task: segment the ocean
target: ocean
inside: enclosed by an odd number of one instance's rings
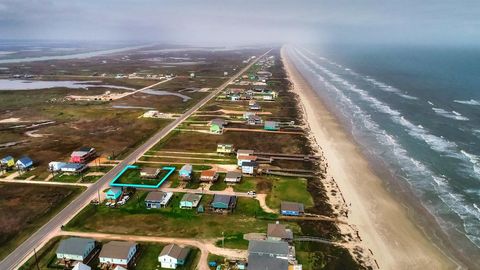
[[[370,45],[353,46],[351,45],[328,45],[288,46],[288,53],[297,67],[321,97],[332,112],[336,114],[385,181],[387,188],[400,197],[411,210],[412,216],[434,241],[449,247],[474,264],[480,265],[480,48],[466,47]]]

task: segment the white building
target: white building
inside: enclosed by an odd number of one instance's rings
[[[159,255],[158,259],[161,264],[161,268],[175,269],[179,266],[184,265],[188,256],[190,250],[187,248],[183,248],[175,244],[170,244],[166,246],[165,246],[162,251]]]
[[[133,242],[111,241],[103,246],[99,256],[100,263],[110,265],[116,265],[127,266],[135,255],[137,250],[137,244]]]

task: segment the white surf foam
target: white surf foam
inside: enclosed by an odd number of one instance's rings
[[[441,108],[435,108],[435,107],[431,109],[435,112],[435,113],[439,115],[447,118],[456,120],[461,121],[467,121],[470,119],[466,117],[457,112],[453,111],[451,111],[451,112]]]
[[[480,106],[480,101],[478,101],[473,99],[469,99],[471,100],[454,100],[455,103],[463,104],[467,105]]]

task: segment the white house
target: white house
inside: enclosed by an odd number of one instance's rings
[[[180,264],[180,266],[185,264],[187,258],[190,250],[187,248],[183,248],[175,244],[170,244],[166,246],[165,246],[159,255],[158,259],[161,264],[161,268],[176,269]]]
[[[104,245],[99,255],[100,263],[110,265],[115,265],[128,266],[132,259],[135,255],[137,251],[137,244],[133,242],[112,241]]]
[[[81,262],[85,260],[95,248],[95,240],[87,238],[70,237],[72,238],[65,239],[60,242],[58,247],[56,251],[56,257],[62,260],[77,261]]]

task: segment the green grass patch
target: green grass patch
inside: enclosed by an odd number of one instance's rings
[[[256,190],[256,183],[253,177],[242,177],[242,179],[240,183],[237,183],[233,185],[233,188],[235,192],[247,192],[249,191]]]
[[[82,176],[81,174],[69,174],[61,173],[63,174],[55,175],[50,181],[69,183],[73,183],[77,182],[81,180]]]
[[[219,240],[215,243],[218,247],[222,247],[234,249],[244,249],[244,250],[248,249],[248,247],[249,241],[244,239],[243,236],[245,234],[241,233],[229,232],[228,233],[224,233],[224,240],[225,241]]]
[[[300,178],[274,177],[272,187],[272,191],[267,195],[266,202],[268,206],[274,209],[279,209],[281,201],[289,201],[303,203],[306,208],[313,206],[313,200],[310,194],[307,189],[307,180]]]

